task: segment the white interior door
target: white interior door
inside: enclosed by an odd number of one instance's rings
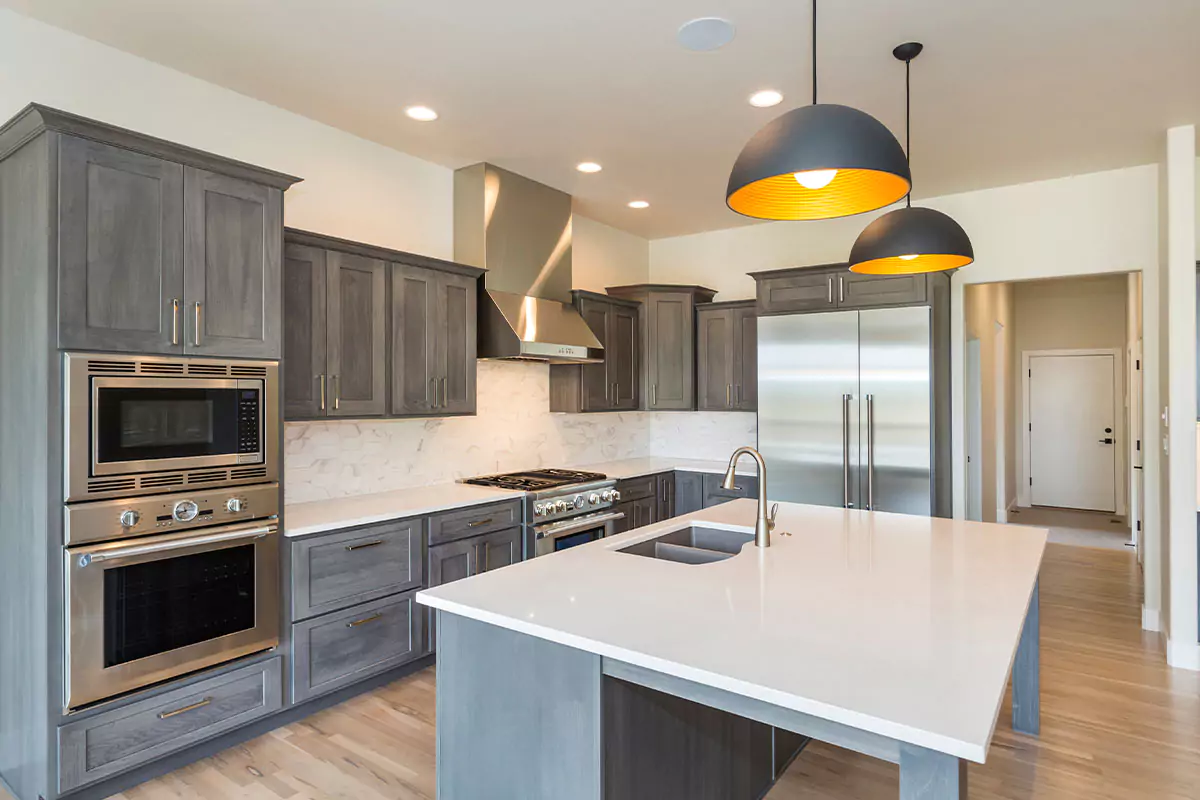
[[[1114,373],[1116,366],[1114,355],[1042,355],[1030,357],[1028,378],[1029,469],[1031,501],[1033,505],[1115,512],[1117,474],[1116,404]]]
[[[981,342],[978,338],[967,340],[965,364],[966,379],[965,383],[967,424],[967,520],[982,521],[983,498],[982,451],[982,385],[981,362]]]

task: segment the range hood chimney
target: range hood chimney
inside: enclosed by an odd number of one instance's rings
[[[457,170],[454,175],[454,259],[461,263],[486,269],[479,299],[478,352],[479,359],[534,360],[555,363],[602,363],[603,347],[576,309],[570,305],[572,282],[572,201],[570,195],[484,162]]]

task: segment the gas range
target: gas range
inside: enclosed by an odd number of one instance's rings
[[[600,473],[550,468],[464,479],[463,483],[501,488],[525,492],[524,526],[526,531],[526,557],[545,554],[588,539],[601,538],[614,532],[614,526],[624,515],[610,510],[620,499],[620,493],[615,489],[616,481]]]

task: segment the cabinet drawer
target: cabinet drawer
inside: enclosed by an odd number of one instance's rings
[[[235,670],[63,726],[58,730],[60,767],[59,790],[63,792],[121,773],[278,711],[282,707],[281,658],[272,659]]]
[[[474,506],[437,515],[430,518],[429,545],[434,545],[520,525],[522,521],[521,500],[517,499],[483,506]]]
[[[293,620],[300,620],[369,600],[397,593],[421,586],[424,580],[423,519],[416,518],[390,522],[292,541],[293,589]]]
[[[368,603],[293,625],[293,700],[297,703],[342,687],[404,663],[423,654],[422,621],[426,616],[416,610],[413,591],[400,596]]]
[[[731,490],[724,489],[721,484],[724,476],[714,474],[704,474],[704,503],[706,507],[730,500],[740,498],[757,496],[758,480],[757,476],[737,475],[735,479],[735,488]]]
[[[616,488],[620,493],[622,502],[636,500],[657,495],[658,475],[650,475],[618,481]]]

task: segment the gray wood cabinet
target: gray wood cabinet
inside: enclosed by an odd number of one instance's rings
[[[722,486],[723,476],[715,474],[705,474],[703,478],[704,494],[704,507],[707,508],[736,499],[756,497],[759,485],[757,476],[735,475],[735,484],[733,489],[726,489]]]
[[[519,526],[429,547],[429,587],[440,585],[503,567],[522,560],[522,535]]]
[[[140,766],[280,710],[282,703],[281,659],[274,658],[198,681],[62,726],[58,731],[59,755],[59,792],[67,792]]]
[[[476,302],[479,269],[293,229],[285,230],[287,281],[284,291],[284,335],[286,347],[285,414],[288,420],[326,417],[413,416],[472,414],[476,408]]]
[[[674,512],[676,516],[694,512],[704,508],[704,474],[676,470],[674,474]]]
[[[440,415],[473,414],[476,409],[476,372],[477,280],[474,276],[446,272],[403,263],[392,264],[392,414],[397,415]]]
[[[331,250],[327,252],[328,376],[327,414],[331,416],[356,417],[382,415],[387,411],[386,386],[387,367],[385,261]]]
[[[476,322],[477,280],[470,276],[446,273],[397,263],[393,268],[392,320],[393,328],[393,390],[392,413],[397,415],[472,414],[476,411]]]
[[[604,363],[584,365],[552,365],[550,371],[550,411],[571,413],[638,410],[641,399],[640,360],[641,356],[639,303],[578,290],[574,292],[576,307],[605,349]]]
[[[757,406],[757,315],[754,301],[726,303],[711,303],[698,306],[696,315],[697,321],[697,409],[704,411],[754,411]]]
[[[863,275],[850,272],[846,264],[829,264],[752,273],[757,283],[757,313],[761,315],[819,312],[836,309],[853,309],[924,304],[929,296],[929,275],[905,275],[885,276]]]
[[[172,354],[182,353],[183,255],[183,167],[177,163],[90,140],[64,136],[59,150],[59,347],[64,348]]]
[[[696,408],[695,387],[695,355],[694,312],[697,304],[710,302],[715,294],[713,290],[697,286],[647,285],[608,287],[609,295],[640,302],[641,396],[640,408],[644,410],[692,410]]]
[[[190,334],[185,341],[185,352],[197,355],[277,359],[281,356],[282,191],[259,183],[190,166],[184,174],[184,306]]]
[[[429,521],[429,545],[432,546],[460,539],[469,538],[494,531],[519,526],[522,520],[522,499],[514,499],[486,505],[478,505],[445,512],[432,516]]]
[[[659,502],[657,496],[653,495],[632,500],[623,500],[614,506],[614,510],[625,513],[625,518],[616,521],[614,528],[616,533],[621,533],[649,525],[659,521],[658,515]]]
[[[675,480],[673,471],[656,475],[657,499],[656,521],[662,521],[676,516],[675,503]]]

